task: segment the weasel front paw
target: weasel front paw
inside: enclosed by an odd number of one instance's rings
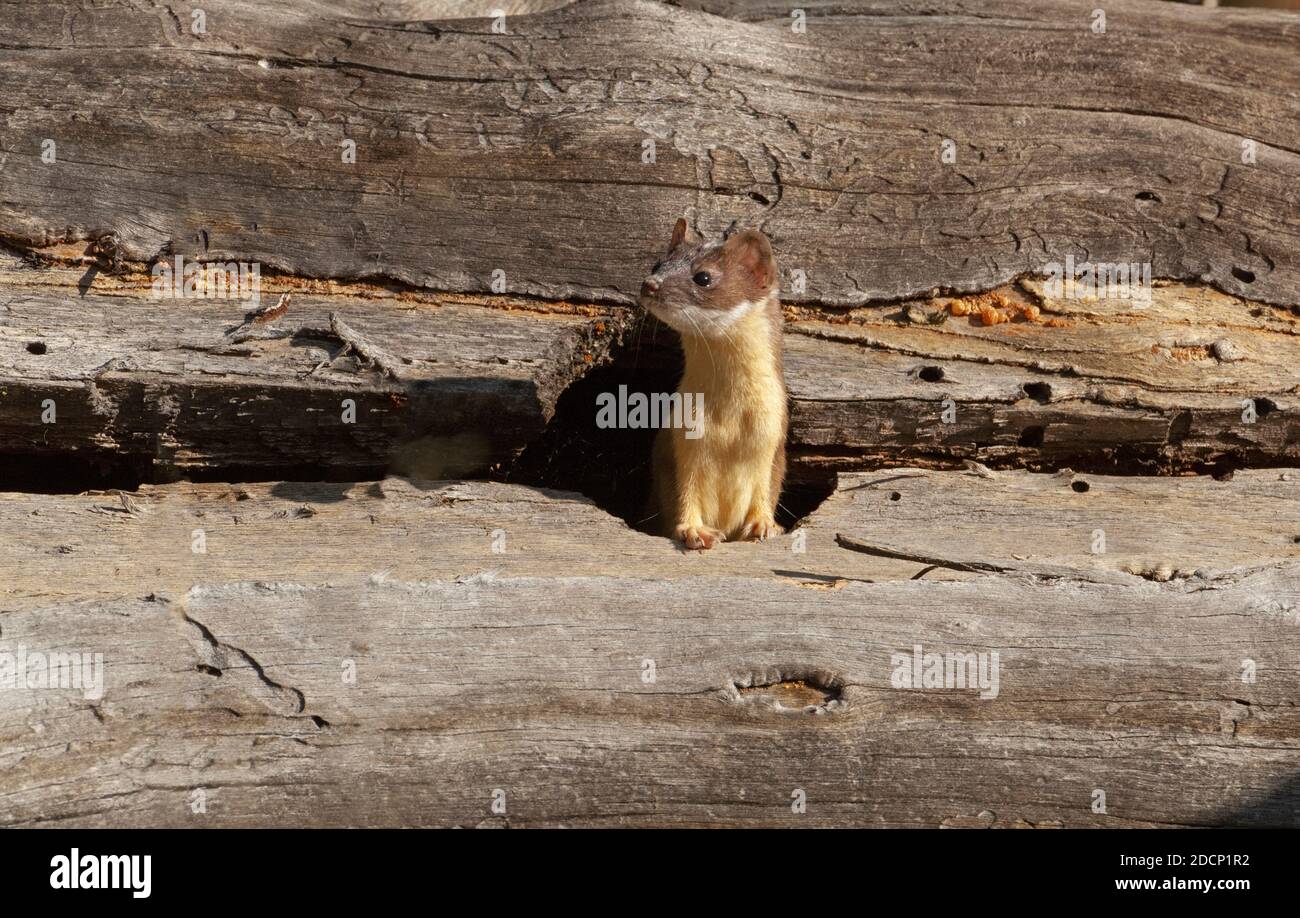
[[[758,517],[747,521],[742,529],[740,537],[742,541],[765,541],[769,538],[782,534],[784,530],[770,517]]]
[[[724,540],[724,533],[716,529],[703,526],[695,526],[684,525],[676,527],[675,538],[684,544],[686,548],[695,550],[708,549]]]

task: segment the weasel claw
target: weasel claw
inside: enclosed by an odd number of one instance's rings
[[[784,530],[770,518],[753,520],[745,524],[741,534],[741,541],[756,541],[764,542],[769,538],[782,534]]]
[[[701,526],[677,526],[676,539],[684,544],[686,548],[694,550],[710,549],[723,540],[723,533],[718,530]]]

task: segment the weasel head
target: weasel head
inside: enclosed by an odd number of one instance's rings
[[[750,310],[764,307],[778,291],[778,273],[770,242],[759,229],[747,229],[718,241],[706,242],[688,229],[685,219],[677,219],[666,256],[654,266],[642,285],[639,303],[663,322],[681,333],[708,338],[724,338],[733,324]]]

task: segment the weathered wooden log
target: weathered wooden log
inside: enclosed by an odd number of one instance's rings
[[[859,309],[829,318],[806,313],[788,326],[787,373],[792,399],[791,448],[799,462],[849,469],[873,462],[974,460],[1025,467],[1167,471],[1192,468],[1226,472],[1245,465],[1294,463],[1300,456],[1299,318],[1288,311],[1247,303],[1209,289],[1174,285],[1156,287],[1148,303],[1109,299],[1071,300],[1045,295],[1041,283],[1029,282],[973,300],[1029,304],[1052,322],[1018,322],[985,326],[979,318],[950,316],[971,298]]]
[[[737,220],[762,223],[776,242],[789,283],[797,270],[806,282],[793,296],[813,303],[851,304],[930,291],[987,289],[1066,259],[1151,264],[1155,277],[1203,279],[1224,291],[1286,306],[1300,303],[1300,240],[1295,219],[1300,178],[1300,129],[1291,100],[1298,89],[1293,13],[1211,11],[1127,0],[1109,3],[1103,32],[1089,10],[1064,0],[984,3],[893,0],[804,4],[807,29],[795,32],[786,7],[709,2],[712,13],[637,0],[598,0],[510,20],[503,35],[488,20],[412,21],[369,19],[313,4],[271,6],[251,0],[211,0],[202,30],[165,7],[96,7],[61,0],[0,7],[0,121],[4,122],[0,234],[26,247],[114,234],[123,255],[143,262],[166,250],[193,257],[255,261],[290,273],[333,278],[387,277],[441,290],[485,292],[499,270],[514,293],[627,302],[681,213],[710,234]]]
[[[254,321],[251,303],[234,299],[155,299],[148,276],[100,281],[102,292],[77,295],[76,272],[65,267],[37,269],[16,265],[12,259],[0,266],[0,451],[11,461],[74,460],[84,466],[98,461],[130,465],[144,481],[205,474],[226,477],[315,468],[334,476],[382,475],[389,470],[434,477],[480,475],[508,461],[544,430],[564,389],[607,354],[615,325],[555,307],[529,312],[527,302],[514,301],[508,309],[458,303],[454,297],[409,296],[355,284],[342,294],[326,286],[267,279],[264,308],[276,303],[283,289],[293,290],[280,317]]]
[[[1296,825],[1300,804],[1300,725],[1295,712],[1300,591],[1299,471],[1245,471],[1230,481],[906,470],[850,477],[800,535],[694,555],[628,529],[575,496],[495,484],[386,481],[353,485],[164,485],[130,495],[0,496],[0,553],[15,560],[0,597],[0,661],[51,653],[103,654],[103,686],[0,690],[0,825]],[[989,688],[900,687],[917,644],[923,654],[986,654]],[[791,812],[800,790],[808,811]]]
[[[471,295],[458,296],[268,276],[263,299],[269,306],[287,289],[293,297],[279,319],[245,324],[250,307],[239,300],[156,300],[142,271],[100,276],[83,296],[76,285],[88,268],[61,263],[35,266],[0,260],[0,456],[29,465],[62,462],[75,483],[95,461],[132,470],[129,480],[158,481],[181,476],[279,478],[313,469],[336,478],[381,476],[389,471],[435,477],[511,472],[514,458],[550,425],[608,444],[614,433],[596,429],[594,392],[623,384],[660,391],[676,384],[671,370],[652,379],[638,374],[648,366],[673,364],[669,332],[641,329],[623,309]],[[967,459],[1003,466],[1131,471],[1212,470],[1300,462],[1299,315],[1198,287],[1156,286],[1149,302],[1062,299],[1027,281],[977,299],[1034,305],[1046,320],[984,326],[978,317],[952,315],[972,298],[945,298],[841,311],[789,309],[786,367],[791,400],[791,457],[797,470],[860,468],[902,462],[951,465]],[[565,484],[589,492],[593,476],[621,477],[648,456],[648,443],[565,456]],[[559,418],[560,396],[593,368],[608,364],[608,373],[579,385]],[[355,402],[355,416],[346,420],[345,398]]]
[[[186,9],[0,4],[0,489],[78,490],[101,462],[125,480],[228,479],[76,494],[0,493],[0,825],[770,825],[999,826],[1300,825],[1300,508],[1299,333],[1300,129],[1295,116],[1294,16],[1113,0],[1101,31],[1091,10],[1060,0],[809,0],[801,22],[775,2],[597,0],[521,17],[551,0],[507,2],[507,20],[433,20],[444,0],[331,0],[291,5],[209,0],[199,25]],[[679,213],[708,234],[741,220],[765,226],[784,266],[793,476],[840,472],[833,494],[793,535],[696,554],[635,531],[577,494],[498,482],[426,480],[471,474],[578,487],[632,519],[644,446],[592,428],[596,388],[672,375],[665,340],[625,308]],[[155,298],[149,270],[174,258],[257,265],[263,298]],[[1149,264],[1157,282],[1148,302],[1062,295],[1034,278],[1068,259]],[[390,471],[415,480],[228,483],[243,478],[381,476]],[[1096,474],[1104,470],[1216,473],[1156,479]]]

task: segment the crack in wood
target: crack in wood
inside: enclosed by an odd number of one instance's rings
[[[185,603],[174,604],[167,597],[151,594],[151,600],[172,608],[185,627],[192,647],[199,658],[198,671],[223,677],[223,681],[232,674],[239,676],[243,671],[252,670],[255,680],[238,679],[242,692],[272,712],[284,716],[298,716],[304,713],[306,700],[302,690],[289,686],[285,686],[271,679],[257,660],[244,650],[218,639],[207,626],[192,618],[184,608]]]
[[[32,138],[59,136],[75,151],[96,131],[98,160],[61,155],[58,181],[33,157],[8,157],[5,173],[26,193],[2,214],[0,230],[26,241],[117,233],[124,257],[150,257],[170,240],[188,257],[205,250],[193,227],[207,231],[206,250],[306,275],[385,276],[431,288],[487,290],[494,267],[521,278],[520,292],[564,299],[573,292],[631,302],[657,227],[694,202],[697,226],[713,233],[737,219],[766,221],[787,261],[806,270],[808,302],[850,303],[941,287],[989,289],[1068,251],[1100,260],[1150,260],[1156,277],[1203,277],[1226,291],[1276,303],[1300,303],[1296,255],[1278,205],[1295,179],[1300,142],[1285,103],[1293,84],[1281,14],[1258,12],[1258,29],[1229,16],[1190,18],[1178,10],[1143,7],[1125,23],[1142,41],[1096,42],[1062,26],[1059,5],[1036,1],[998,30],[974,22],[960,2],[943,2],[908,20],[920,38],[903,45],[877,9],[840,10],[833,29],[818,29],[815,58],[791,65],[784,30],[675,7],[602,0],[529,17],[507,46],[483,36],[404,31],[402,46],[364,24],[260,7],[231,18],[202,48],[141,47],[123,93],[97,93],[95,80],[57,55],[13,52],[0,74],[28,110],[46,113],[29,124]],[[257,86],[227,119],[200,118],[201,131],[172,133],[144,169],[120,124],[153,124],[155,75],[166,70],[178,110],[205,112],[231,82]],[[316,169],[308,180],[286,151],[332,145],[353,121],[365,135],[366,182],[348,168]],[[721,135],[748,164],[754,184],[741,195],[701,195],[709,150]],[[180,213],[159,198],[159,176],[223,183],[223,214]],[[111,23],[90,17],[81,27],[120,47],[120,34],[157,34],[158,17],[129,9]],[[965,124],[958,163],[938,163],[936,118]],[[48,46],[50,32],[18,18],[6,29],[12,47]],[[95,107],[95,119],[67,121],[54,95],[71,91]],[[303,244],[289,254],[264,226],[300,225]],[[604,214],[601,245],[576,243],[591,213]],[[1044,60],[1087,78],[1069,86],[1042,78]],[[663,140],[656,163],[641,163],[638,144],[648,135]],[[1025,153],[1007,149],[1007,136],[1050,138]],[[992,46],[1009,69],[995,76],[979,67]],[[864,150],[893,167],[886,185],[864,161]],[[644,79],[626,80],[597,64],[608,57]],[[1257,145],[1257,162],[1237,168],[1246,137]],[[354,215],[345,233],[322,223],[341,211]],[[883,83],[869,62],[890,59],[892,79]],[[637,29],[653,38],[629,47],[619,37]],[[712,51],[721,43],[744,50],[723,61]],[[935,258],[936,225],[944,230],[944,258]],[[311,106],[297,98],[306,79],[312,81]],[[234,226],[224,214],[231,206],[249,218]],[[1224,212],[1233,214],[1235,233],[1219,227]],[[1080,118],[1098,139],[1079,140]],[[303,213],[304,193],[324,200]],[[1214,75],[1231,69],[1240,77],[1227,84]],[[955,75],[936,90],[934,72]],[[418,186],[422,207],[405,207]],[[92,202],[77,189],[101,188]],[[504,180],[520,193],[499,195]]]

